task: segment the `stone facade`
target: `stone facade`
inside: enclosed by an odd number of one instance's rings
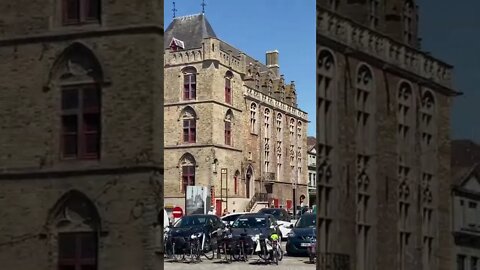
[[[305,153],[306,149],[307,114],[297,108],[294,82],[287,84],[279,71],[277,51],[267,52],[267,64],[263,64],[217,38],[204,14],[176,17],[167,29],[165,39],[165,149],[166,161],[165,204],[184,207],[185,196],[183,184],[190,185],[210,186],[215,198],[214,206],[218,215],[224,209],[240,211],[249,211],[255,201],[260,199],[274,201],[280,205],[286,206],[288,199],[293,200],[292,182],[298,181],[296,198],[307,197],[307,174]],[[194,168],[186,177],[185,167]],[[226,135],[227,124],[231,127],[230,135]],[[191,124],[195,125],[193,129],[184,129]],[[292,173],[300,167],[299,173]]]
[[[163,106],[163,1],[150,0],[144,1],[99,1],[98,16],[93,20],[63,24],[62,1],[35,0],[0,3],[0,70],[2,74],[0,81],[2,128],[0,136],[0,217],[0,257],[3,269],[57,269],[63,258],[70,258],[60,246],[73,233],[91,236],[88,261],[76,258],[78,264],[89,265],[95,269],[159,269],[163,263],[161,236],[160,226],[163,203]],[[100,90],[98,137],[99,155],[92,159],[62,158],[62,138],[66,138],[64,125],[62,130],[62,107],[68,102],[62,98],[65,89],[88,85]]]
[[[408,19],[415,13],[414,1],[389,1],[388,7],[377,1],[340,1],[317,1],[317,140],[318,170],[317,188],[319,253],[348,254],[350,269],[360,270],[383,269],[451,269],[453,265],[450,220],[450,113],[452,98],[459,93],[452,89],[451,75],[452,67],[420,51],[416,35],[416,23]],[[319,262],[318,267],[323,270],[325,266]]]

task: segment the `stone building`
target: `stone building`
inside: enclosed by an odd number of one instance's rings
[[[159,240],[159,216],[162,207],[163,161],[162,149],[163,141],[163,1],[149,0],[134,1],[128,0],[107,1],[103,0],[52,1],[48,0],[0,1],[0,114],[2,118],[0,137],[0,260],[2,269],[94,269],[103,270],[160,269],[164,258],[156,253],[163,249]]]
[[[218,38],[204,14],[199,14],[175,18],[167,28],[165,36],[165,154],[166,158],[165,163],[165,204],[184,207],[186,186],[193,185],[210,187],[217,215],[224,210],[249,211],[256,207],[273,202],[278,206],[282,205],[286,207],[298,202],[307,195],[307,170],[305,154],[306,148],[307,114],[297,107],[295,82],[287,83],[280,72],[278,51],[270,51],[266,53],[266,65]],[[292,187],[296,183],[296,193],[292,192]]]
[[[468,140],[457,140],[452,142],[452,199],[453,209],[452,216],[453,226],[452,230],[455,243],[455,248],[453,252],[456,259],[456,267],[451,269],[460,270],[478,270],[480,267],[480,145]]]
[[[319,252],[337,254],[338,258],[355,270],[390,269],[403,270],[452,269],[454,262],[452,254],[453,244],[450,225],[450,115],[452,99],[458,94],[452,87],[452,67],[422,51],[417,33],[418,8],[414,1],[407,0],[377,1],[333,1],[317,1],[317,152],[318,158],[317,191]],[[318,268],[326,267],[320,259]]]

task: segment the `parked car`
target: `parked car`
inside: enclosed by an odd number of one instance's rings
[[[226,225],[232,225],[235,220],[240,216],[245,214],[249,214],[246,212],[234,212],[236,213],[229,214],[222,217],[221,218],[222,222]]]
[[[281,208],[262,208],[264,209],[260,209],[258,213],[267,214],[274,216],[278,223],[280,231],[280,235],[282,239],[285,239],[290,231],[291,230],[290,226],[293,225],[291,217],[286,210],[287,209]]]
[[[230,227],[230,229],[233,238],[240,238],[241,234],[245,234],[251,238],[253,244],[260,235],[267,237],[274,233],[280,234],[279,227],[277,221],[274,216],[268,214],[254,213],[248,213],[238,217],[233,223]]]
[[[210,244],[210,233],[214,238],[216,234],[225,228],[225,226],[221,220],[215,215],[195,214],[185,216],[180,219],[171,226],[167,236],[167,248],[169,248],[174,241],[176,249],[179,248],[185,247],[191,235],[197,233],[201,233],[205,234],[206,238],[206,244]]]
[[[316,242],[316,214],[308,213],[304,213],[299,219],[293,227],[292,225],[292,229],[288,236],[287,241],[286,248],[287,254],[292,255],[308,255],[308,248]]]

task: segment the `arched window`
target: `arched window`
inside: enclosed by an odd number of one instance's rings
[[[402,82],[399,87],[398,92],[397,98],[398,110],[397,114],[398,122],[398,132],[401,139],[406,140],[407,145],[409,143],[408,139],[414,135],[413,129],[415,124],[414,111],[415,110],[414,105],[414,101],[412,88],[410,84],[406,82]]]
[[[271,124],[270,126],[271,118],[271,112],[269,108],[265,108],[264,113],[264,129],[265,127],[264,136],[264,162],[265,172],[270,172],[270,138],[271,130],[270,132]]]
[[[300,121],[298,121],[297,126],[297,135],[299,142],[300,143],[302,135],[302,122]]]
[[[183,142],[186,143],[195,143],[196,141],[196,114],[194,110],[190,107],[186,107],[186,108],[182,110],[181,119],[182,117],[183,125]]]
[[[232,144],[232,128],[233,114],[231,110],[228,110],[225,117],[224,138],[225,140],[224,144],[231,146]]]
[[[184,84],[183,99],[186,100],[192,100],[196,99],[196,87],[197,89],[196,80],[196,76],[197,72],[195,68],[191,67],[188,67],[183,70]]]
[[[276,119],[276,125],[277,137],[280,141],[281,140],[282,134],[282,119],[283,117],[281,113],[278,113]]]
[[[250,123],[251,133],[256,134],[257,132],[257,116],[258,118],[257,111],[257,104],[252,102],[250,106]]]
[[[184,155],[180,161],[181,173],[181,179],[182,177],[181,184],[181,192],[184,193],[186,192],[186,187],[189,186],[194,186],[195,184],[195,172],[196,162],[193,156],[192,155],[187,153],[188,154],[184,154]]]
[[[56,239],[57,243],[58,260],[57,261],[58,269],[97,269],[98,239],[98,235],[101,230],[101,225],[100,218],[95,206],[91,200],[83,194],[77,191],[70,191],[63,196],[52,209],[53,209],[49,214],[49,218],[48,223],[52,230],[56,231],[57,235]]]
[[[231,81],[233,77],[233,73],[229,71],[228,70],[225,76],[225,102],[229,104],[232,104],[232,94]]]
[[[270,136],[270,109],[266,108],[264,111],[264,123],[265,131],[264,136],[267,138],[271,137]]]
[[[50,73],[50,78],[59,86],[61,95],[61,156],[65,159],[98,159],[100,155],[101,127],[101,88],[103,80],[103,71],[98,61],[91,51],[81,44],[75,43],[66,49],[60,57],[56,61]]]
[[[431,91],[425,90],[422,95],[421,106],[421,115],[422,137],[422,142],[424,146],[430,146],[432,143],[435,126],[434,124],[435,106],[435,100],[433,95]]]
[[[295,119],[292,117],[290,120],[290,127],[289,131],[290,131],[291,140],[295,139],[294,138],[295,130]]]
[[[62,5],[63,19],[62,21],[64,25],[72,25],[92,23],[99,23],[100,21],[101,7],[101,0],[62,0]]]
[[[234,179],[234,194],[238,194],[238,179],[240,176],[240,172],[238,170],[235,172]]]

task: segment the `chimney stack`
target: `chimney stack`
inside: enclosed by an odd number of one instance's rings
[[[266,64],[269,69],[274,72],[275,76],[278,77],[279,75],[279,64],[278,57],[279,59],[279,54],[278,50],[275,50],[271,51],[267,51],[266,54]]]

